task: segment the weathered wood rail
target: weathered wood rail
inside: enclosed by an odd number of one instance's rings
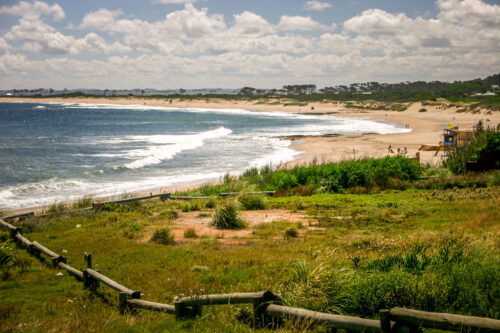
[[[245,192],[246,194],[261,195],[274,195],[275,191],[262,191],[258,192]],[[226,193],[220,193],[220,196],[223,197],[237,196],[241,193],[239,192],[228,192]]]
[[[163,200],[167,199],[170,197],[171,193],[160,193],[162,194],[157,194],[153,195],[136,197],[122,199],[109,201],[99,202],[94,202],[92,205],[93,208],[108,204],[118,204],[149,199],[156,198],[160,198]]]
[[[169,199],[176,200],[204,200],[216,198],[218,197],[202,196],[170,196]]]
[[[19,218],[23,218],[30,217],[34,215],[34,212],[25,212],[27,213],[14,214],[16,215],[3,216],[0,218],[6,221],[13,219]]]
[[[299,320],[314,325],[318,325],[358,332],[382,332],[380,324],[380,321],[376,320],[366,319],[348,316],[323,313],[313,311],[304,309],[296,308],[273,304],[268,304],[264,311],[264,314],[273,317],[277,318]]]
[[[380,320],[368,319],[342,315],[337,315],[290,307],[281,305],[281,298],[270,291],[192,296],[179,299],[173,305],[153,302],[140,299],[141,292],[127,288],[92,268],[91,256],[85,253],[86,269],[82,271],[68,265],[65,258],[37,242],[29,240],[21,234],[22,229],[0,219],[0,226],[10,231],[11,236],[18,245],[27,249],[31,254],[41,258],[41,254],[48,256],[52,261],[54,267],[58,267],[64,269],[79,280],[83,281],[84,287],[94,290],[102,283],[119,292],[118,306],[121,313],[137,308],[145,309],[173,314],[179,319],[194,317],[201,315],[203,306],[241,304],[253,304],[255,323],[262,326],[275,325],[280,325],[282,320],[286,319],[300,321],[310,325],[316,325],[356,332],[409,333],[420,332],[422,328],[428,328],[452,331],[485,333],[500,332],[500,320],[443,313],[435,313],[403,308],[393,308],[389,310],[380,310]]]
[[[458,315],[452,314],[427,312],[403,308],[392,308],[390,311],[390,320],[393,321],[407,324],[412,326],[437,329],[450,331],[467,332],[476,332],[480,333],[487,332],[500,332],[500,320],[479,317]]]
[[[92,269],[88,268],[83,271],[83,278],[84,282],[87,286],[91,286],[93,281],[97,281],[101,282],[105,284],[111,288],[116,290],[132,298],[136,298],[137,299],[141,297],[141,292],[132,290],[122,285],[100,273]]]

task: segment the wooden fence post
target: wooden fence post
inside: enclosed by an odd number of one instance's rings
[[[89,254],[85,252],[84,253],[84,259],[86,263],[87,267],[88,268],[92,269],[92,258],[91,254]]]
[[[390,333],[391,331],[390,311],[391,310],[384,309],[379,311],[380,319],[380,323],[381,329],[383,333]]]
[[[120,292],[119,295],[119,310],[120,314],[125,314],[126,311],[129,310],[129,307],[127,303],[127,294],[123,292]]]
[[[281,304],[279,296],[275,295],[269,291],[265,291],[260,299],[255,299],[253,303],[254,317],[254,322],[256,327],[279,327],[283,324],[283,320],[280,318],[274,318],[266,315],[265,312],[266,308],[271,302],[274,304]]]
[[[185,304],[186,303],[177,301],[177,302],[174,303],[175,309],[175,315],[177,320],[182,320],[188,318],[188,312]]]

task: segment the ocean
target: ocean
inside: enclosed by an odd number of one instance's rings
[[[290,141],[279,138],[285,136],[335,134],[347,135],[367,133],[387,134],[409,131],[399,125],[364,119],[357,119],[333,116],[302,115],[279,112],[256,112],[239,109],[208,109],[198,108],[184,109],[135,105],[123,105],[68,103],[37,103],[9,102],[0,104],[0,210],[17,209],[40,206],[87,197],[119,196],[131,192],[143,192],[217,180],[227,173],[236,175],[251,167],[260,167],[268,164],[275,165],[293,160],[301,153],[292,149]]]

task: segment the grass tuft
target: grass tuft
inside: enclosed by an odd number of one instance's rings
[[[155,231],[153,235],[150,240],[150,242],[166,245],[171,245],[175,244],[174,238],[169,228],[163,228]]]
[[[219,229],[242,229],[246,227],[246,223],[240,218],[239,214],[239,210],[237,204],[233,201],[229,200],[224,204],[217,208],[215,214],[213,218],[212,225]]]
[[[261,210],[266,208],[266,204],[264,199],[263,196],[259,195],[244,193],[244,194],[239,195],[238,200],[241,204],[246,210]]]

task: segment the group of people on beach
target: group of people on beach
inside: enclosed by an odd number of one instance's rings
[[[399,148],[398,146],[397,150],[397,154],[400,155],[406,155],[408,151],[407,152],[407,147]],[[389,154],[393,154],[394,152],[393,147],[392,149],[392,145],[389,145],[388,148],[388,152]]]

